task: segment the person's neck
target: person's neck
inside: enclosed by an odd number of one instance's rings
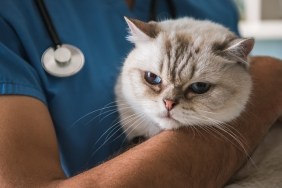
[[[135,1],[136,0],[125,0],[126,4],[127,4],[129,9],[132,9],[134,7]]]

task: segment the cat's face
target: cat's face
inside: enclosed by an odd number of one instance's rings
[[[181,126],[209,124],[219,125],[223,123],[231,120],[238,116],[243,109],[248,99],[251,89],[251,80],[245,60],[253,45],[253,40],[243,39],[235,39],[234,35],[223,27],[208,22],[198,23],[200,21],[185,19],[175,21],[166,21],[158,24],[154,23],[146,30],[143,25],[138,27],[139,22],[134,23],[128,20],[132,33],[131,40],[136,44],[136,48],[130,53],[126,60],[122,71],[121,80],[122,93],[129,104],[137,113],[141,113],[164,129],[177,128]]]

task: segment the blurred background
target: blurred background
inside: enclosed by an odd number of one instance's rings
[[[234,0],[238,7],[240,14],[240,22],[239,26],[240,32],[243,37],[253,37],[257,40],[253,51],[252,52],[253,55],[267,55],[275,57],[282,59],[282,0]]]

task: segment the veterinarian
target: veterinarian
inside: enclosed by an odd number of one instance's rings
[[[117,114],[114,102],[113,86],[123,59],[132,47],[125,38],[127,34],[124,16],[146,20],[190,16],[201,19],[209,19],[222,24],[237,33],[238,16],[232,1],[208,1],[169,0],[165,1],[143,0],[66,1],[46,0],[42,1],[30,0],[0,0],[0,157],[0,187],[150,187],[219,187],[226,183],[246,159],[245,155],[230,144],[204,132],[205,137],[193,135],[189,130],[166,131],[116,157],[111,157],[126,144],[124,136],[118,126]],[[250,104],[242,117],[238,119],[237,128],[245,137],[250,154],[277,118],[281,115],[282,65],[271,59],[258,59],[251,65],[251,72],[256,82]]]

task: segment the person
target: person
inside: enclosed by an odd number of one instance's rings
[[[246,156],[229,143],[217,140],[214,136],[203,133],[206,137],[193,136],[189,130],[166,131],[110,160],[108,159],[124,145],[125,138],[117,124],[117,115],[114,103],[113,87],[123,59],[132,47],[125,39],[127,33],[123,15],[147,21],[150,10],[150,0],[121,1],[65,1],[45,0],[46,6],[57,31],[62,41],[79,47],[85,56],[85,64],[81,71],[70,77],[61,78],[53,76],[44,71],[40,62],[43,51],[53,45],[34,0],[21,1],[13,0],[10,1],[0,1],[0,94],[0,154],[0,183],[5,187],[73,187],[141,187],[150,186],[159,187],[184,186],[197,187],[215,187],[222,186],[246,160]],[[276,59],[255,59],[251,67],[252,73],[256,82],[250,104],[235,126],[247,139],[246,145],[250,154],[263,137],[271,125],[281,114],[281,65]],[[210,19],[226,26],[238,34],[237,26],[238,16],[231,1],[210,2],[208,8],[205,1],[184,1],[173,1],[178,17],[191,16],[201,19]],[[156,17],[165,18],[170,16],[167,1],[158,1]],[[242,118],[250,114],[257,114],[249,118]],[[272,97],[268,97],[271,91]]]

